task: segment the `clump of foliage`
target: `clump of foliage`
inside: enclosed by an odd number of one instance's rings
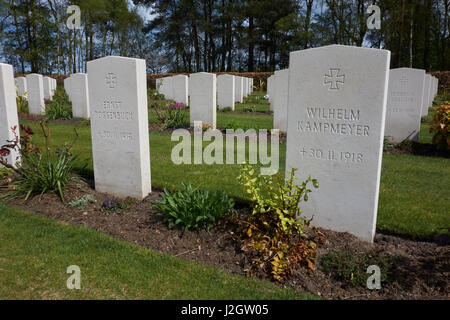
[[[256,106],[250,105],[252,106],[246,106],[244,109],[245,112],[256,112]]]
[[[243,127],[241,123],[239,121],[233,120],[229,122],[226,126],[227,129],[231,129],[236,130],[241,129]]]
[[[262,271],[266,274],[270,274],[275,280],[282,281],[289,277],[296,266],[302,263],[314,271],[317,244],[324,240],[323,236],[314,228],[310,226],[311,220],[301,216],[300,201],[308,201],[308,195],[311,191],[308,184],[318,189],[318,182],[310,177],[300,184],[295,183],[295,170],[293,169],[289,178],[285,179],[280,176],[258,176],[254,168],[245,164],[238,179],[244,187],[251,200],[254,204],[251,212],[245,220],[240,220],[242,250],[250,255],[251,267],[246,270],[248,276],[253,275],[255,271]]]
[[[165,98],[164,94],[160,93],[155,89],[149,88],[148,90],[148,94],[149,100],[165,100]]]
[[[15,91],[16,89],[16,96],[17,112],[20,114],[28,114],[29,112],[27,97],[27,93],[26,92],[22,95],[19,95],[18,91],[18,87],[16,85]]]
[[[434,133],[432,143],[435,144],[437,149],[441,151],[450,151],[450,103],[446,101],[446,103],[437,108],[436,113],[433,118],[433,121],[430,128],[430,133]]]
[[[73,208],[77,208],[80,210],[84,210],[90,203],[94,203],[96,202],[95,198],[91,195],[84,195],[83,197],[79,198],[68,203],[68,206]]]
[[[208,124],[202,124],[202,131],[205,132],[213,128],[212,127],[212,126]]]
[[[55,120],[59,119],[64,120],[72,119],[72,110],[70,106],[62,102],[56,100],[49,102],[49,103],[46,107],[45,115],[48,120]]]
[[[112,197],[111,199],[107,199],[102,203],[101,210],[106,213],[108,213],[119,212],[127,208],[128,206],[131,202],[122,201],[118,198]]]
[[[227,113],[225,112],[229,112],[233,111],[231,107],[226,107],[222,109],[221,110],[221,111]]]
[[[322,257],[320,263],[322,268],[327,274],[332,276],[336,280],[344,282],[348,285],[366,287],[367,280],[370,275],[366,273],[367,269],[370,265],[375,265],[379,267],[381,271],[381,282],[389,282],[392,274],[393,264],[392,259],[382,257],[379,252],[374,251],[370,253],[355,254],[348,251],[335,250],[328,253]]]
[[[64,120],[72,119],[72,110],[71,103],[69,100],[68,96],[65,91],[62,87],[57,87],[52,100],[46,100],[46,112],[45,110],[46,119],[51,120],[55,120],[59,119]]]
[[[384,137],[383,145],[384,149],[391,149],[395,148],[395,146],[391,141],[389,137]]]
[[[163,217],[164,221],[168,224],[169,228],[177,226],[185,231],[190,230],[206,229],[208,230],[220,219],[233,210],[234,206],[234,202],[227,194],[222,191],[213,192],[195,189],[189,184],[182,183],[183,189],[180,191],[171,192],[165,189],[162,196],[162,200],[158,201],[153,205],[158,211],[158,215]]]
[[[186,106],[182,103],[176,103],[176,104],[165,107],[161,109],[155,109],[154,111],[157,118],[159,122],[163,124],[163,129],[173,129],[187,127],[188,125],[188,121],[187,117]]]
[[[24,196],[26,201],[30,196],[39,194],[41,198],[44,193],[51,192],[56,192],[64,203],[63,191],[70,183],[80,179],[72,173],[73,167],[76,157],[71,153],[71,149],[78,137],[76,129],[74,129],[76,136],[72,143],[54,149],[50,147],[51,143],[51,136],[50,129],[47,122],[40,121],[40,128],[45,138],[45,148],[42,150],[34,146],[32,140],[34,133],[30,127],[20,126],[21,134],[20,139],[16,132],[17,127],[12,128],[16,138],[0,148],[0,164],[14,171],[16,177],[12,184],[12,189],[7,196],[13,198]],[[6,157],[14,150],[18,151],[20,162],[16,168],[7,162]]]

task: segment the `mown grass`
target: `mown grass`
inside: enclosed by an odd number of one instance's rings
[[[312,295],[278,287],[270,283],[234,275],[222,270],[162,254],[128,243],[114,239],[91,229],[64,224],[38,215],[22,211],[0,203],[0,299],[245,299],[314,299]],[[81,290],[67,290],[66,282],[70,275],[65,272],[70,265],[78,265],[81,270]]]
[[[450,227],[450,159],[407,155],[397,155],[385,154],[383,158],[377,226],[378,229],[394,232],[418,238],[427,239],[444,232],[441,228]]]

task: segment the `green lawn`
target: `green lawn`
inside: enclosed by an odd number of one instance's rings
[[[117,240],[88,228],[72,226],[13,208],[0,203],[0,299],[246,299],[313,299],[313,295],[298,293],[292,290],[279,288],[270,283],[233,275],[225,271],[152,251],[132,244]],[[67,290],[66,283],[69,276],[66,272],[69,265],[78,265],[81,270],[81,290]]]

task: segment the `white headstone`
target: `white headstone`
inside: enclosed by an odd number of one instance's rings
[[[25,96],[23,95],[27,93],[27,90],[28,92],[26,78],[24,77],[19,77],[15,78],[15,80],[18,90],[18,94],[21,96]]]
[[[56,79],[52,79],[54,78],[50,79],[52,80],[51,82],[52,90],[52,94],[54,95],[57,88],[57,83]]]
[[[177,75],[173,77],[172,78],[173,96],[173,100],[175,100],[175,102],[179,102],[182,103],[187,106],[188,104],[188,85],[189,81],[188,76],[184,75]]]
[[[246,99],[248,97],[249,93],[249,79],[247,77],[243,77],[243,95]]]
[[[165,77],[160,80],[161,85],[159,88],[159,93],[163,94],[166,100],[167,99],[173,99],[173,78],[171,77]]]
[[[438,80],[437,78],[433,76],[434,90],[433,89],[434,95],[434,97],[435,99],[438,93]]]
[[[41,115],[45,113],[44,93],[43,76],[39,74],[29,74],[26,76],[28,92],[28,97],[29,113],[32,115]]]
[[[192,125],[195,121],[200,121],[204,124],[209,124],[214,130],[216,126],[216,75],[211,73],[201,72],[199,73],[195,73],[190,75],[189,85],[191,94],[190,101],[190,121]]]
[[[274,109],[273,101],[274,91],[274,74],[267,79],[267,94],[269,98],[268,100],[269,100],[270,107],[270,111],[273,111]]]
[[[235,76],[227,74],[217,76],[217,80],[218,104],[219,108],[231,107],[235,111]]]
[[[12,129],[16,127],[15,133],[20,137],[16,101],[16,97],[13,68],[12,65],[0,63],[0,148],[4,145],[9,144],[9,141],[15,140],[15,136]],[[13,150],[6,158],[7,163],[10,165],[15,166],[18,160],[18,154],[16,150]]]
[[[72,106],[72,113],[74,118],[90,119],[89,91],[88,93],[88,75],[83,73],[71,74],[71,84]]]
[[[275,72],[274,85],[275,88],[273,106],[274,104],[274,129],[279,129],[280,131],[287,132],[287,116],[288,92],[289,72],[288,68],[283,70],[277,71]]]
[[[430,105],[431,95],[431,76],[427,74],[425,76],[425,84],[424,95],[422,105],[422,117],[427,116],[428,114],[428,110]]]
[[[243,87],[243,78],[239,76],[235,76],[235,102],[242,103],[243,101],[243,92],[244,88]]]
[[[151,191],[150,158],[146,77],[146,67],[145,60],[113,56],[109,56],[87,62],[89,90],[89,99],[91,111],[91,128],[95,183],[96,190],[121,197],[145,198]]]
[[[43,77],[44,93],[44,98],[48,100],[52,100],[53,95],[52,90],[52,85],[51,83],[52,81],[50,77],[45,77],[47,76]]]
[[[71,80],[70,76],[64,79],[64,88],[66,92],[67,96],[68,94],[69,101],[72,101],[71,92]]]
[[[376,224],[387,94],[389,75],[390,51],[337,45],[323,47],[305,50],[290,53],[287,149],[287,174],[293,168],[298,168],[297,176],[302,183],[309,175],[318,180],[320,186],[311,193],[308,201],[300,203],[303,214],[308,217],[314,216],[313,225],[340,232],[348,232],[366,241],[373,241]]]
[[[386,114],[385,136],[392,142],[399,143],[405,140],[418,141],[420,132],[421,118],[423,95],[425,84],[424,80],[425,70],[406,68],[390,69],[388,96]]]

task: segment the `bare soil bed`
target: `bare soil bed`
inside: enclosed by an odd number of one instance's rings
[[[300,291],[307,291],[327,299],[449,299],[450,249],[447,238],[440,238],[435,242],[423,242],[406,239],[393,235],[378,233],[373,244],[360,241],[350,234],[319,229],[328,240],[319,247],[315,272],[302,266],[298,267],[291,279],[283,283],[273,282],[278,285],[290,287]],[[103,202],[112,198],[108,195],[96,192],[87,182],[82,182],[66,192],[66,203],[88,194],[96,198],[96,203],[90,204],[84,209],[72,208],[62,203],[58,196],[51,194],[44,195],[40,202],[38,196],[26,201],[18,199],[9,202],[10,204],[62,222],[89,227],[119,239],[171,255],[224,269],[236,274],[244,274],[247,259],[236,240],[236,227],[233,223],[224,221],[209,231],[183,232],[177,229],[169,230],[152,206],[152,202],[160,198],[160,192],[156,191],[142,201],[128,201],[127,207],[119,211],[108,213],[102,209]],[[321,261],[323,256],[334,250],[340,250],[356,254],[378,252],[381,256],[391,258],[396,261],[392,276],[393,281],[382,283],[382,290],[371,290],[341,281],[324,271]],[[245,212],[249,210],[247,205],[237,205],[240,211]]]

